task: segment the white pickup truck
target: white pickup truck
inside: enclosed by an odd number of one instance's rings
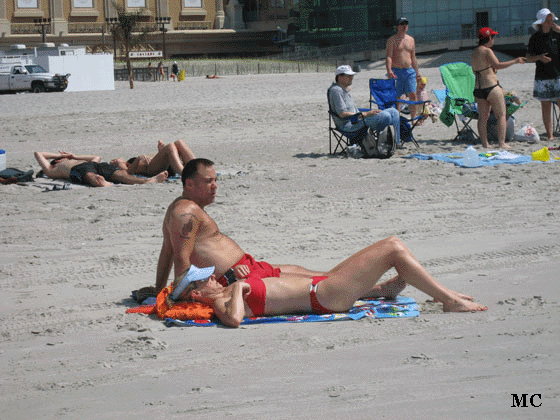
[[[3,92],[29,91],[37,93],[49,91],[64,91],[68,85],[68,78],[70,74],[63,75],[47,73],[45,69],[38,65],[33,64],[27,65],[12,65],[8,72],[3,69],[0,70],[0,91]]]

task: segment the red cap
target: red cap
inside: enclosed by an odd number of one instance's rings
[[[495,35],[498,35],[498,32],[495,31],[488,27],[482,27],[478,32],[478,37],[481,38],[488,38]]]

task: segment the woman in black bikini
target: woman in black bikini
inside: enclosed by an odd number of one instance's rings
[[[244,281],[237,281],[226,287],[218,283],[213,273],[214,267],[199,269],[191,265],[187,273],[175,279],[171,296],[172,300],[191,300],[205,303],[213,307],[217,316],[224,325],[238,327],[245,316],[265,316],[296,313],[327,313],[348,311],[360,297],[396,297],[408,283],[443,304],[443,310],[449,312],[465,312],[486,311],[487,307],[473,302],[472,297],[453,291],[438,283],[416,259],[401,241],[395,237],[390,237],[371,245],[350,257],[321,277],[294,276],[289,278],[261,278],[258,274],[236,275],[242,277]],[[382,275],[393,267],[397,272],[397,276],[380,284],[378,282]]]
[[[505,142],[506,132],[506,108],[504,94],[503,90],[499,83],[495,71],[506,68],[514,64],[523,64],[527,61],[523,56],[506,62],[500,62],[492,50],[494,43],[494,36],[499,33],[490,28],[486,27],[479,30],[478,34],[479,40],[479,46],[472,52],[472,65],[475,76],[475,88],[473,92],[477,102],[479,115],[478,122],[478,131],[483,147],[488,148],[489,146],[487,135],[487,122],[491,110],[493,111],[498,123],[498,134],[499,148],[510,148]]]

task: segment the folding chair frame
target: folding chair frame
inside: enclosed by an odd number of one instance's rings
[[[553,135],[556,137],[560,136],[560,112],[558,104],[555,100],[552,104],[553,128]]]
[[[464,113],[460,115],[454,114],[455,118],[454,120],[457,130],[457,134],[453,140],[454,141],[459,141],[467,133],[471,133],[474,139],[480,141],[480,137],[476,131],[469,124],[474,120],[476,121],[478,117],[470,115]],[[465,99],[454,99],[450,97],[450,99],[458,105],[462,106],[467,105],[472,103]],[[462,120],[461,121],[463,125],[461,128],[459,125],[458,120]],[[478,112],[475,113],[478,114]]]
[[[336,127],[332,115],[332,111],[329,111],[329,154],[332,155],[341,154],[345,154],[348,148],[348,146],[359,143],[367,133],[367,126],[362,127],[361,129],[355,132],[349,132],[343,131]],[[336,144],[333,151],[332,144],[333,146],[333,136],[336,141]]]

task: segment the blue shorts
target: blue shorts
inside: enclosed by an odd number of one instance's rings
[[[416,93],[417,88],[416,75],[416,71],[412,68],[400,69],[402,68],[392,68],[393,73],[396,75],[396,84],[397,98],[404,94]]]

